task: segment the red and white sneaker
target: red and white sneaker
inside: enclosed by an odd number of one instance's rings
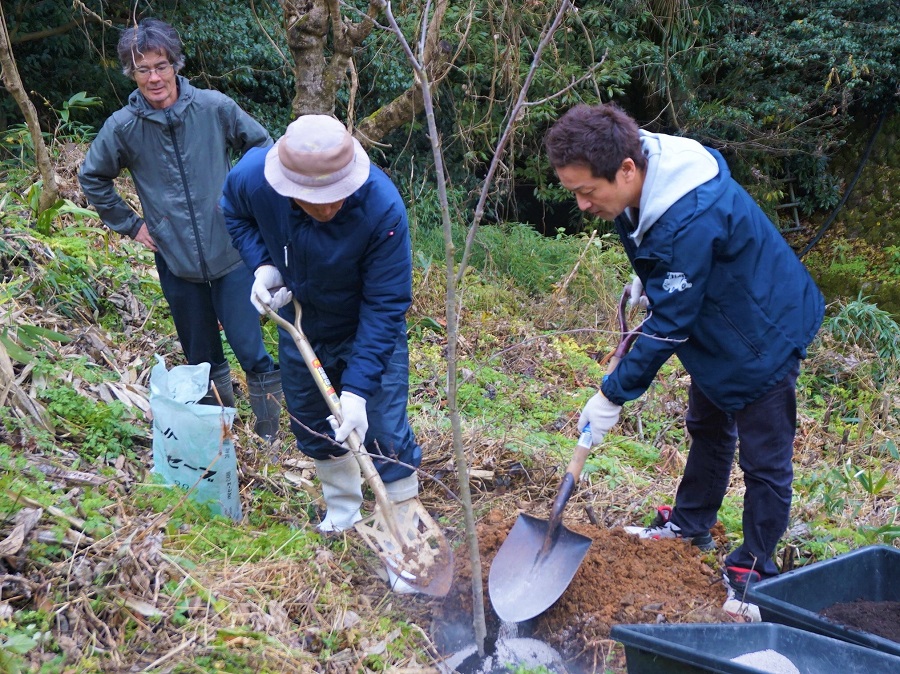
[[[671,523],[672,506],[665,505],[657,507],[657,514],[648,527],[632,526],[624,526],[625,532],[639,536],[643,539],[659,540],[664,539],[681,539],[695,546],[704,551],[710,551],[715,549],[715,543],[710,532],[692,537],[683,537],[680,527]]]
[[[727,566],[723,573],[727,594],[727,599],[723,606],[723,610],[737,619],[747,622],[761,622],[761,617],[759,609],[756,605],[746,602],[746,591],[748,586],[761,580],[761,576],[757,570],[734,566]]]

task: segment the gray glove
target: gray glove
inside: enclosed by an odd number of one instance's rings
[[[335,440],[339,443],[343,443],[349,436],[354,429],[358,434],[360,441],[364,441],[368,426],[365,399],[348,391],[343,391],[340,397],[341,413],[343,421],[335,431]]]
[[[251,302],[261,315],[265,315],[268,307],[276,311],[292,300],[292,293],[284,284],[281,274],[274,265],[262,265],[254,271],[255,280],[251,290]],[[269,291],[277,287],[274,294]]]
[[[592,445],[600,444],[607,432],[617,423],[622,407],[609,401],[599,390],[587,403],[581,412],[578,423],[579,432],[583,431],[589,422],[592,436]]]

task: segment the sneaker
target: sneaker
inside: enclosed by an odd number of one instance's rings
[[[752,569],[734,566],[726,566],[724,574],[725,584],[736,599],[742,599],[746,592],[748,586],[761,580],[760,573]]]
[[[623,527],[627,533],[638,535],[642,539],[658,540],[663,539],[681,539],[695,546],[704,551],[712,551],[716,547],[711,534],[707,532],[693,537],[683,537],[680,528],[670,522],[673,509],[671,506],[660,506],[654,519],[648,527],[632,526]]]
[[[730,615],[735,621],[748,623],[761,622],[761,615],[758,606],[744,602],[733,598],[728,598],[723,605],[723,611]]]
[[[723,610],[731,615],[736,619],[746,622],[761,622],[760,609],[755,605],[746,602],[746,591],[748,586],[761,580],[761,576],[756,570],[733,566],[727,566],[723,573],[727,594],[727,598],[723,606]]]

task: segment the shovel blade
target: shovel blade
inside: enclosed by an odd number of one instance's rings
[[[591,543],[591,539],[560,526],[546,553],[542,551],[549,529],[549,522],[524,514],[520,514],[492,562],[489,577],[489,596],[495,611],[502,620],[508,622],[520,622],[530,619],[546,610],[555,603],[567,588],[583,560]]]

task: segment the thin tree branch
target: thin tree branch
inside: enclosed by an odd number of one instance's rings
[[[67,33],[80,26],[82,21],[77,20],[73,20],[62,25],[34,32],[18,35],[9,39],[11,44],[22,44],[27,42],[38,41],[50,37]],[[92,17],[90,20],[95,21]]]
[[[284,62],[286,64],[290,65],[290,62],[274,40],[265,29],[257,13],[254,0],[250,0],[251,11],[261,31],[266,38],[279,55]]]
[[[108,27],[112,27],[113,23],[110,19],[105,19],[86,6],[81,0],[73,0],[73,8],[79,8],[94,21],[102,24]]]
[[[567,12],[571,6],[571,0],[563,0],[554,18],[544,34],[534,54],[530,68],[516,102],[510,112],[507,124],[497,144],[483,184],[480,196],[476,206],[472,224],[469,229],[466,240],[461,261],[456,275],[457,281],[462,281],[474,243],[474,239],[484,214],[484,207],[487,200],[491,183],[499,165],[508,141],[512,134],[519,117],[523,110],[527,94],[538,67],[544,49],[549,44]]]
[[[556,99],[588,79],[594,74],[594,72],[602,66],[606,59],[608,54],[608,50],[599,62],[590,67],[584,75],[574,80],[564,88],[544,98],[533,101],[527,101],[522,103],[522,107],[531,107],[540,105]]]

